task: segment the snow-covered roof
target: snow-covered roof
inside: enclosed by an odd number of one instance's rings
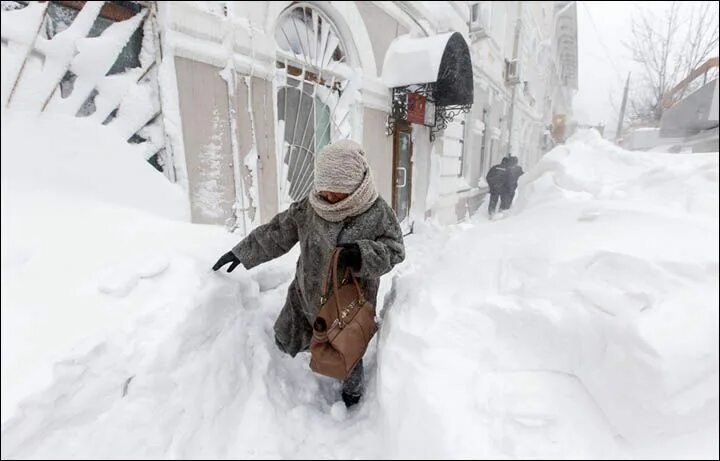
[[[386,53],[381,80],[389,87],[400,87],[415,84],[435,82],[438,77],[438,73],[442,58],[448,41],[454,32],[449,32],[425,38],[412,38],[408,35],[399,36],[392,42]]]

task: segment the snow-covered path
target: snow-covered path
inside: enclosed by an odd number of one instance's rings
[[[104,194],[87,203],[58,180],[44,194],[29,187],[29,179],[8,174],[23,167],[5,152],[41,148],[26,139],[3,140],[2,458],[216,458],[480,458],[718,457],[718,155],[649,155],[620,151],[588,132],[547,155],[525,178],[513,214],[489,223],[482,212],[466,223],[450,227],[416,224],[417,233],[407,238],[408,259],[384,278],[380,289],[385,322],[367,357],[368,392],[361,406],[347,413],[338,398],[338,383],[311,374],[306,356],[286,357],[273,346],[272,327],[293,274],[296,251],[250,272],[212,273],[208,267],[238,239],[217,228],[191,225],[141,212]],[[71,150],[82,166],[83,146]]]

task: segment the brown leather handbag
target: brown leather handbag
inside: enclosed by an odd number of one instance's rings
[[[333,253],[323,287],[323,295],[320,300],[321,307],[313,326],[313,336],[310,347],[311,356],[310,367],[316,373],[342,380],[347,379],[355,365],[363,356],[371,339],[377,330],[374,306],[366,300],[357,280],[348,268],[342,280],[338,280],[338,263],[341,249],[336,249]]]

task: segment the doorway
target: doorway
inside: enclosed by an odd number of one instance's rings
[[[411,225],[409,217],[411,204],[412,174],[412,153],[413,149],[412,136],[412,129],[411,125],[405,122],[397,122],[395,129],[393,143],[393,164],[394,176],[393,197],[392,204],[403,230],[409,229]]]

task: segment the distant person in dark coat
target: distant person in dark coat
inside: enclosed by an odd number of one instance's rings
[[[509,157],[504,157],[500,164],[492,166],[485,177],[488,184],[490,195],[488,214],[491,218],[495,214],[499,198],[504,194],[507,188],[509,165]]]
[[[508,159],[508,164],[506,174],[506,181],[504,190],[501,196],[500,210],[506,210],[511,207],[517,187],[519,178],[524,172],[522,168],[518,163],[518,157],[510,155],[502,160]]]

